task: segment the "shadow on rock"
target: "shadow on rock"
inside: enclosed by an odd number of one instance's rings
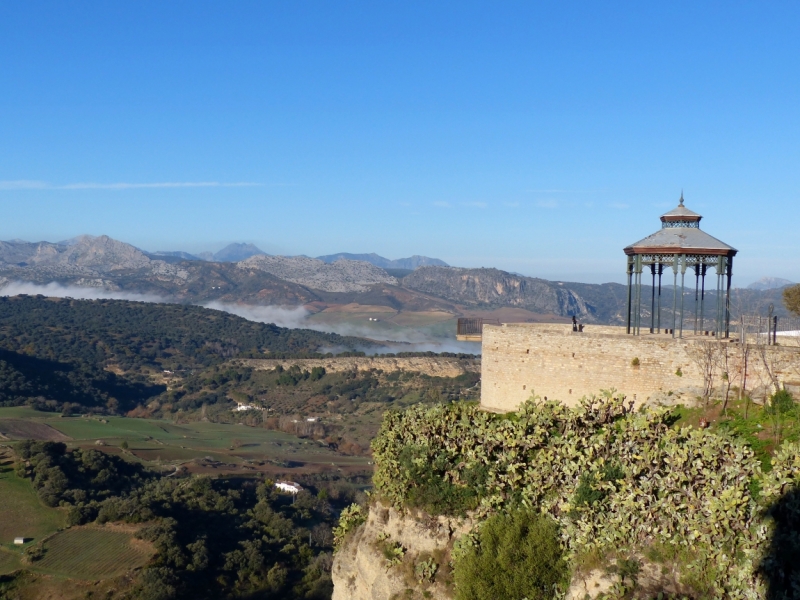
[[[784,495],[767,510],[767,516],[773,520],[775,527],[770,547],[758,568],[768,585],[767,600],[792,600],[800,598],[800,489],[792,489]]]

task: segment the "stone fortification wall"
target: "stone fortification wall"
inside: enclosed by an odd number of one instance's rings
[[[296,365],[305,370],[310,370],[315,367],[322,367],[330,373],[358,370],[378,369],[386,372],[403,371],[416,372],[438,377],[456,377],[467,372],[481,372],[480,359],[464,359],[441,357],[405,357],[399,358],[379,357],[349,357],[318,359],[236,359],[240,364],[261,370],[273,370],[279,365],[286,369]]]
[[[697,364],[698,346],[709,343],[709,338],[677,339],[662,334],[636,336],[626,335],[623,327],[590,326],[582,333],[572,332],[571,325],[535,324],[505,324],[500,326],[484,325],[482,347],[482,387],[481,406],[489,410],[504,412],[514,410],[533,394],[574,406],[581,397],[614,388],[640,404],[648,401],[665,403],[690,402],[702,395],[705,379],[701,367]],[[775,379],[787,387],[800,386],[800,347],[769,346],[763,349]],[[751,346],[748,356],[746,388],[756,400],[771,389],[773,379],[767,371],[759,348]],[[716,366],[715,385],[722,385],[722,369]],[[732,377],[733,385],[741,385],[740,368]],[[722,341],[718,344],[729,344],[731,354],[736,350],[736,344]],[[735,369],[732,357],[729,369]]]

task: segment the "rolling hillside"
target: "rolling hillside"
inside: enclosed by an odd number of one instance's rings
[[[166,390],[160,377],[163,371],[187,371],[217,365],[234,356],[260,356],[309,355],[326,349],[353,350],[378,345],[368,340],[253,322],[224,312],[194,306],[109,300],[79,300],[19,296],[0,298],[0,405],[10,406],[29,403],[46,410],[63,410],[68,403],[78,410],[91,409],[114,412],[127,410]]]

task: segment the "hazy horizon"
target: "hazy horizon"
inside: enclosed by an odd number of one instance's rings
[[[263,249],[253,242],[243,241],[233,241],[231,242],[222,242],[212,245],[199,245],[200,250],[193,252],[189,251],[184,248],[171,248],[167,249],[161,248],[156,250],[135,246],[143,251],[154,255],[160,252],[185,252],[197,256],[202,253],[209,253],[213,254],[233,244],[254,244],[261,250],[268,254],[274,254]],[[510,273],[529,277],[534,277],[559,282],[603,284],[601,283],[626,283],[624,276],[614,279],[604,280],[593,278],[593,274],[588,274],[587,279],[572,279],[555,276],[548,276],[537,273],[532,274],[509,271]],[[751,278],[733,278],[733,288],[745,288],[752,283],[766,279],[787,279],[779,275],[769,274]],[[18,241],[32,243],[59,243],[68,242],[79,237],[86,235],[94,237],[99,237],[106,234],[82,234],[57,241],[40,239],[34,240],[24,240],[20,238],[13,238],[0,241]],[[368,250],[356,252],[346,250],[317,255],[322,256],[344,253],[351,254],[370,254],[374,252]],[[403,256],[382,256],[391,260],[411,257],[419,253],[410,252]],[[298,254],[284,254],[280,256],[303,256],[316,258],[309,254],[302,253]],[[478,268],[476,267],[464,267],[464,265],[450,264],[449,267],[464,268]],[[494,265],[480,265],[487,268],[501,268]],[[670,287],[666,280],[662,287]],[[129,243],[125,240],[117,240],[122,242]],[[442,258],[434,256],[429,258]]]

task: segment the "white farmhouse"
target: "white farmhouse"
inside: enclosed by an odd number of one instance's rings
[[[262,410],[261,408],[253,405],[246,404],[239,402],[237,402],[237,407],[233,410],[234,412],[252,410]]]
[[[284,492],[289,493],[294,495],[298,493],[304,489],[297,483],[286,481],[279,481],[274,484],[276,488]]]

